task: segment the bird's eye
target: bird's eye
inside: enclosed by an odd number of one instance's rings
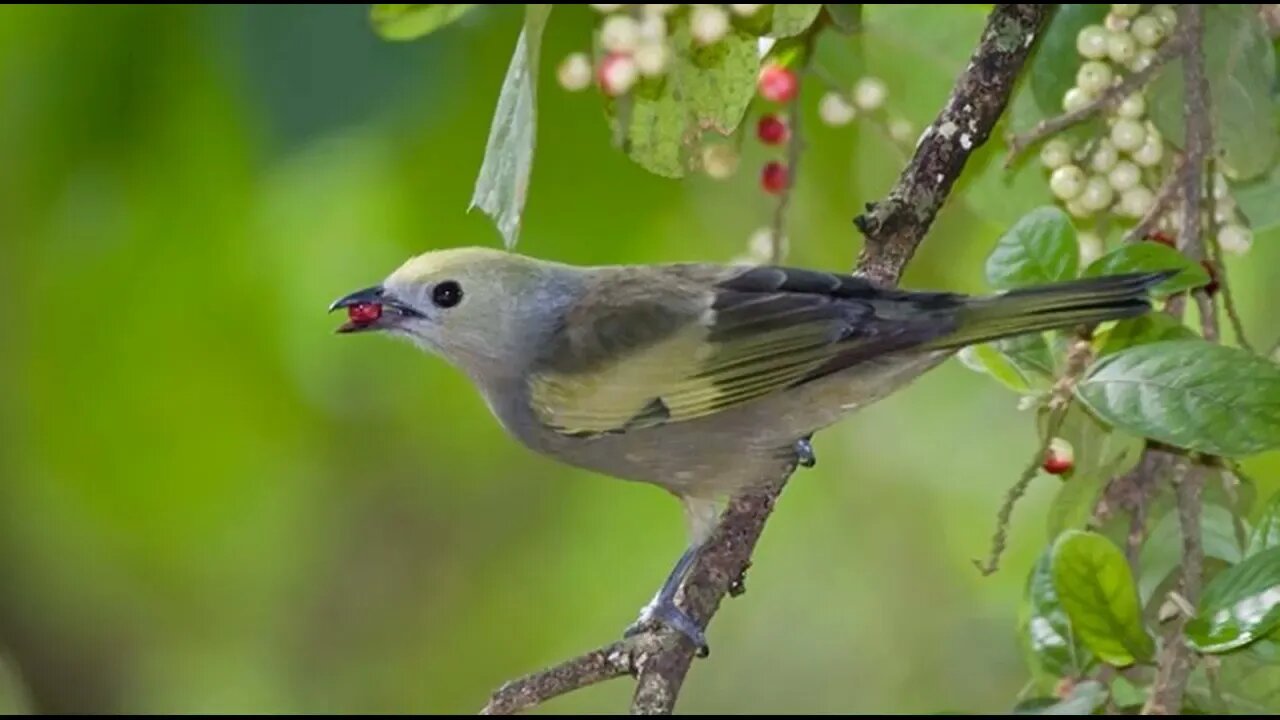
[[[461,301],[463,294],[460,285],[454,281],[450,280],[439,283],[435,286],[432,292],[432,300],[435,305],[442,308],[450,308],[457,305]]]

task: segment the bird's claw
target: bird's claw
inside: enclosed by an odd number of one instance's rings
[[[697,623],[671,601],[663,603],[651,604],[643,608],[638,619],[624,630],[624,637],[629,638],[647,631],[655,623],[664,625],[680,633],[690,640],[697,649],[699,657],[707,657],[710,651],[704,633]]]
[[[816,466],[816,457],[809,437],[805,437],[795,442],[795,450],[798,464],[804,467],[809,468]]]

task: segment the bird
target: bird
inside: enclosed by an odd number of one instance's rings
[[[715,526],[725,499],[773,483],[814,462],[813,434],[899,390],[967,346],[1015,336],[1135,317],[1151,310],[1148,292],[1171,272],[1137,272],[1056,282],[980,295],[883,287],[854,274],[772,265],[685,262],[580,266],[494,248],[464,246],[426,251],[409,258],[377,284],[342,296],[328,310],[347,310],[348,320],[335,329],[342,334],[377,332],[401,338],[457,367],[475,388],[504,432],[530,450],[577,469],[663,488],[682,503],[689,544],[657,592],[622,634],[629,637],[658,622],[683,634],[702,652],[708,651],[704,629],[676,605],[676,593]]]

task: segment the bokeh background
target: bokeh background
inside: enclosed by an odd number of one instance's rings
[[[426,249],[501,242],[485,216],[465,213],[499,87],[520,23],[520,9],[490,7],[419,43],[386,44],[370,32],[366,6],[226,6],[0,7],[0,283],[5,299],[0,367],[0,710],[119,712],[474,712],[501,681],[616,637],[655,589],[684,544],[680,509],[664,492],[563,468],[507,440],[459,373],[407,345],[378,337],[335,337],[326,304]],[[744,598],[728,602],[711,627],[712,658],[696,663],[679,706],[683,712],[1007,711],[1025,680],[1014,624],[1024,576],[1045,542],[1044,510],[1057,481],[1041,477],[1015,515],[1011,548],[1000,574],[983,579],[969,561],[985,552],[997,505],[1035,445],[1033,424],[1009,391],[953,362],[816,439],[820,465],[795,477],[761,543]],[[611,148],[598,96],[560,91],[553,64],[589,43],[590,10],[564,6],[554,11],[545,42],[538,151],[520,251],[579,264],[733,258],[772,211],[755,184],[762,153],[747,142],[742,171],[729,182],[653,178]],[[809,109],[810,140],[790,221],[793,264],[848,268],[860,244],[849,218],[891,186],[903,157],[873,124],[823,129]],[[865,36],[824,50],[843,74],[876,73],[890,84],[890,108],[922,128],[940,104],[984,23],[982,6],[871,8]],[[1046,198],[1037,170],[1003,176],[999,147],[981,152],[904,279],[907,286],[983,291],[982,262],[1004,226]],[[1271,233],[1229,267],[1250,332],[1268,344],[1279,331],[1265,291],[1280,281],[1280,238]],[[553,702],[544,711],[619,712],[631,690],[623,680]],[[1275,453],[1246,465],[1269,494],[1280,474]]]

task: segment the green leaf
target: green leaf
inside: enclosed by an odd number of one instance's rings
[[[494,220],[509,250],[517,244],[532,166],[536,140],[536,90],[542,32],[552,8],[551,4],[531,4],[526,6],[525,21],[503,83],[488,139],[484,159],[476,181],[470,208],[479,208]]]
[[[1154,343],[1133,347],[1100,359],[1076,387],[1076,395],[1103,420],[1112,425],[1180,448],[1236,458],[1280,447],[1280,366],[1242,349],[1212,344],[1198,339]]]
[[[1081,645],[1061,604],[1054,587],[1051,551],[1046,549],[1028,577],[1020,620],[1020,631],[1031,657],[1041,670],[1056,678],[1079,675],[1087,669],[1093,660],[1091,653]]]
[[[1222,653],[1238,648],[1266,635],[1280,624],[1280,548],[1272,548],[1247,558],[1239,564],[1222,572],[1206,587],[1200,602],[1197,616],[1187,623],[1186,636],[1191,645],[1199,651],[1207,653]]]
[[[1280,195],[1280,164],[1276,164],[1267,175],[1246,182],[1233,185],[1231,189],[1239,210],[1243,214],[1252,230],[1257,234],[1280,224],[1280,204],[1275,201]]]
[[[1048,707],[1039,710],[1034,714],[1055,715],[1090,715],[1105,703],[1108,693],[1106,687],[1101,683],[1095,680],[1086,680],[1075,685],[1066,698]]]
[[[1139,460],[1145,444],[1142,438],[1108,428],[1078,405],[1072,405],[1065,416],[1058,434],[1072,445],[1075,466],[1063,479],[1061,488],[1050,505],[1048,526],[1050,538],[1056,537],[1066,530],[1083,528],[1091,516],[1099,494],[1108,481],[1131,470]]]
[[[1047,206],[1032,211],[1020,219],[998,241],[986,263],[986,278],[993,287],[1004,289],[1066,280],[1076,277],[1079,253],[1075,237],[1075,231],[1067,215],[1057,207]]]
[[[1094,277],[1116,274],[1170,270],[1179,270],[1179,273],[1153,288],[1154,293],[1163,295],[1178,293],[1207,285],[1210,280],[1208,273],[1201,265],[1192,261],[1186,256],[1174,249],[1162,244],[1147,242],[1127,244],[1095,260],[1084,272],[1085,277]]]
[[[370,11],[370,20],[377,34],[384,39],[396,41],[404,41],[417,39],[452,23],[478,6],[473,4],[373,4]]]
[[[1140,553],[1139,564],[1141,577],[1139,583],[1140,596],[1145,600],[1149,600],[1160,585],[1181,563],[1182,533],[1179,517],[1176,512],[1170,511],[1161,516],[1151,527]],[[1216,558],[1228,564],[1238,563],[1242,558],[1242,552],[1237,542],[1234,529],[1234,520],[1230,511],[1223,506],[1206,504],[1201,509],[1201,548],[1206,558]]]
[[[1280,491],[1271,497],[1258,520],[1250,536],[1245,555],[1251,556],[1273,548],[1280,547]]]
[[[1076,39],[1080,30],[1087,25],[1102,23],[1108,11],[1108,5],[1084,4],[1064,4],[1059,6],[1052,19],[1042,33],[1029,68],[1031,88],[1038,107],[1045,117],[1057,116],[1063,112],[1063,95],[1076,84],[1076,75],[1081,62],[1076,47]]]
[[[1280,143],[1276,122],[1277,110],[1273,94],[1276,78],[1275,51],[1253,5],[1212,4],[1204,6],[1205,69],[1211,100],[1211,117],[1215,147],[1220,151],[1224,171],[1230,177],[1243,180],[1261,175],[1269,170]],[[1168,140],[1181,147],[1185,139],[1183,108],[1185,88],[1181,60],[1168,65],[1151,85],[1149,107],[1152,120]]]
[[[822,4],[774,4],[773,9],[773,20],[770,34],[777,38],[790,37],[802,33],[811,26],[822,8]]]
[[[1037,394],[1049,389],[1055,381],[1053,358],[1043,334],[1033,333],[996,342],[964,347],[957,356],[961,362],[974,371],[987,374],[1016,392],[1023,394]]]
[[[1053,547],[1052,571],[1055,589],[1077,635],[1084,644],[1104,661],[1116,666],[1127,666],[1138,660],[1148,660],[1154,652],[1154,644],[1143,625],[1137,591],[1128,565],[1121,551],[1104,536],[1090,532],[1069,531],[1058,538]]]
[[[1101,348],[1097,351],[1100,358],[1134,346],[1164,341],[1193,339],[1198,337],[1192,330],[1168,314],[1162,313],[1149,313],[1140,317],[1124,319],[1116,323],[1112,328],[1101,335]]]
[[[1111,682],[1111,696],[1114,703],[1119,709],[1140,707],[1144,704],[1148,696],[1146,688],[1137,687],[1123,676],[1116,676]]]
[[[834,26],[844,33],[853,33],[859,30],[861,25],[862,4],[825,4],[825,8]]]
[[[613,102],[606,107],[617,136],[622,137],[627,154],[640,166],[657,175],[673,178],[683,177],[689,169],[692,152],[705,131],[728,136],[736,130],[753,98],[760,63],[757,38],[736,28],[713,46],[696,47],[689,30],[687,18],[677,17],[674,22],[670,45],[675,54],[671,71],[663,79],[642,82],[633,93],[626,111],[621,103]]]

